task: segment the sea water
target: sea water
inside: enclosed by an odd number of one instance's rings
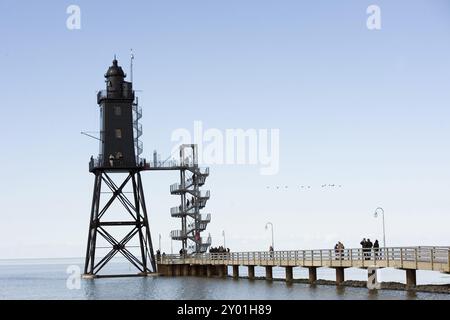
[[[339,287],[332,285],[312,285],[296,283],[289,285],[282,281],[269,282],[260,280],[251,281],[246,279],[186,277],[145,277],[103,278],[92,280],[81,280],[74,277],[73,270],[82,270],[83,259],[43,259],[41,260],[0,260],[0,299],[157,299],[185,300],[204,299],[254,299],[273,300],[306,299],[441,299],[450,300],[450,294],[446,294],[389,290],[370,291],[365,288]],[[450,283],[450,276],[436,272],[428,272],[418,271],[417,276],[418,284],[439,284]],[[400,270],[384,269],[378,271],[378,281],[394,281],[404,283],[405,272]],[[134,268],[122,260],[109,265],[105,272],[113,274],[135,273]],[[367,280],[367,271],[359,269],[346,269],[345,274],[347,280]],[[318,272],[318,279],[334,280],[335,274],[333,269],[320,268]],[[308,278],[307,269],[294,268],[294,278]],[[274,278],[284,278],[284,268],[274,268],[273,273]],[[255,267],[255,276],[264,276],[264,268]],[[241,276],[246,276],[246,267],[240,267]]]

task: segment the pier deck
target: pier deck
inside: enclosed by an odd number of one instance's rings
[[[344,268],[394,268],[406,271],[406,281],[408,286],[416,286],[416,270],[429,270],[450,273],[450,247],[395,247],[391,248],[367,249],[345,249],[340,251],[335,249],[256,252],[206,253],[208,254],[182,256],[178,255],[162,255],[158,262],[158,270],[160,274],[168,276],[181,275],[214,275],[223,276],[227,274],[226,268],[233,265],[233,277],[239,277],[239,265],[248,267],[249,279],[254,278],[254,266],[266,267],[266,279],[272,279],[272,267],[286,267],[286,281],[292,281],[292,267],[299,267],[309,268],[310,283],[317,280],[316,269],[321,267],[332,268],[336,269],[336,280],[337,284],[344,282]]]

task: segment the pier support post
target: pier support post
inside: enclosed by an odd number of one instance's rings
[[[209,278],[213,276],[214,272],[214,266],[212,265],[207,265],[206,268],[206,276]]]
[[[412,288],[416,286],[416,270],[414,269],[406,269],[406,284],[407,288]]]
[[[202,277],[206,277],[207,275],[207,266],[203,265],[199,265],[198,268],[198,275]]]
[[[309,274],[309,283],[312,284],[316,282],[317,280],[317,267],[310,267],[308,268]]]
[[[164,276],[172,276],[172,270],[171,265],[161,265],[161,274]]]
[[[337,267],[336,270],[336,284],[338,285],[342,284],[345,280],[344,271],[345,269],[341,267]]]
[[[188,264],[184,264],[183,266],[182,264],[182,275],[185,276],[189,276],[189,272],[190,266]]]
[[[286,282],[290,283],[291,282],[293,281],[293,267],[291,266],[287,266],[286,268],[285,266],[286,274]]]
[[[265,267],[266,275],[266,280],[272,281],[273,279],[273,271],[272,266],[267,266]]]
[[[198,266],[196,265],[191,265],[190,268],[190,275],[193,276],[197,276],[198,274]]]
[[[223,265],[218,265],[217,267],[216,265],[218,276],[221,278],[225,277],[225,267],[227,266]]]
[[[166,265],[166,273],[165,275],[172,277],[174,276],[174,266],[170,264],[168,265]]]
[[[255,278],[255,266],[248,266],[248,277],[251,281],[252,280]]]
[[[159,264],[157,266],[157,271],[159,275],[167,276],[167,265],[163,265]]]
[[[237,265],[233,265],[233,277],[234,279],[238,279],[239,277],[239,266]]]
[[[181,276],[182,274],[182,265],[174,265],[175,269],[176,276]]]

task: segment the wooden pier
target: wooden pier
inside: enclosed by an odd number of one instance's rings
[[[211,253],[195,255],[161,255],[158,260],[158,273],[163,276],[199,276],[210,277],[214,276],[225,277],[228,273],[228,267],[232,267],[232,277],[239,278],[239,266],[248,267],[248,279],[255,279],[255,266],[265,267],[266,280],[273,280],[272,267],[283,267],[286,271],[286,282],[293,282],[293,268],[298,267],[308,268],[310,284],[317,280],[317,268],[332,268],[336,270],[336,284],[342,284],[345,280],[344,272],[345,268],[360,268],[367,269],[392,268],[405,270],[407,287],[416,287],[416,270],[429,270],[446,273],[450,273],[450,247],[394,247],[392,248],[366,249],[347,249],[339,250],[331,249],[286,251]]]

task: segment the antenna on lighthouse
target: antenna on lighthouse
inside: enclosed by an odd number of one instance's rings
[[[132,84],[133,80],[133,64],[134,56],[133,49],[130,49],[130,81]]]
[[[96,136],[92,135],[93,134],[97,134],[100,132],[85,132],[84,131],[80,132],[81,134],[94,139],[98,140],[103,142],[104,141],[100,138]]]

